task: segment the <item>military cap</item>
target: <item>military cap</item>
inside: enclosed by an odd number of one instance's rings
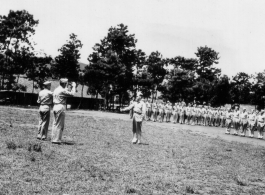
[[[44,85],[48,85],[51,84],[51,81],[46,81],[42,84]]]
[[[60,81],[60,83],[67,83],[68,81],[68,79],[66,78],[61,78]]]

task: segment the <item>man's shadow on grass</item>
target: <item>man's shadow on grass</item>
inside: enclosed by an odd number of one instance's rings
[[[63,145],[77,145],[77,143],[73,141],[67,140],[65,140],[60,143]],[[78,145],[79,145],[79,144],[78,143]]]

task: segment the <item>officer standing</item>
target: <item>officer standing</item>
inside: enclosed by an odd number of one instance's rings
[[[133,120],[133,128],[132,126],[133,136],[132,143],[135,144],[141,144],[141,132],[142,122],[145,116],[146,110],[146,105],[142,100],[142,99],[141,95],[138,95],[135,102],[128,107],[120,110],[123,111],[129,110],[133,108],[134,109]]]
[[[50,118],[50,109],[52,105],[53,101],[53,93],[50,91],[51,87],[51,82],[49,81],[47,81],[43,83],[44,89],[39,92],[37,103],[40,105],[39,110],[39,125],[37,139],[45,140],[47,137],[48,130]]]
[[[54,90],[53,94],[53,98],[54,108],[53,106],[54,119],[52,133],[52,143],[56,144],[60,144],[62,141],[62,135],[64,128],[65,119],[66,101],[67,97],[69,97],[74,96],[76,89],[76,83],[74,82],[72,83],[72,87],[73,87],[71,91],[68,91],[67,88],[68,79],[60,79],[60,86],[59,86]]]

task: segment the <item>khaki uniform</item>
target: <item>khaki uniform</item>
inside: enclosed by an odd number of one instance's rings
[[[163,122],[165,113],[165,109],[164,111],[165,106],[163,103],[159,104],[158,108],[159,106],[159,113],[158,120],[159,122]]]
[[[146,103],[146,120],[151,120],[152,109],[151,106],[152,106],[151,103],[147,102]]]
[[[263,113],[262,115],[258,115],[257,118],[257,126],[258,134],[258,138],[261,139],[263,138],[264,130],[265,120],[265,116]]]
[[[63,130],[64,130],[65,119],[66,101],[67,97],[69,97],[74,96],[75,92],[73,89],[75,89],[74,87],[71,92],[67,90],[67,89],[60,86],[56,88],[53,93],[53,101],[54,105],[53,109],[54,119],[52,133],[52,142],[57,143],[57,142],[61,142]]]
[[[133,135],[133,141],[131,142],[136,143],[136,142],[140,143],[141,137],[141,132],[142,122],[144,119],[146,111],[146,104],[142,101],[138,102],[135,102],[128,107],[124,109],[124,111],[129,110],[133,108],[134,109],[133,120],[133,129],[132,127]]]
[[[185,120],[186,108],[187,107],[183,106],[181,107],[180,108],[180,119],[179,123],[181,124],[185,124]]]
[[[191,107],[187,106],[189,107],[186,107],[186,117],[185,124],[190,124],[191,118]]]
[[[233,121],[235,130],[234,134],[237,135],[238,135],[238,133],[240,126],[240,111],[238,110],[239,111],[234,111],[234,116]]]
[[[166,122],[170,122],[170,120],[172,112],[173,107],[169,104],[168,103],[165,107],[166,121]]]
[[[39,111],[39,125],[37,138],[40,139],[46,139],[47,137],[48,130],[50,118],[50,109],[53,102],[53,94],[50,90],[46,89],[40,91],[38,97],[37,103],[40,104]]]
[[[226,115],[226,126],[225,124],[226,128],[226,134],[230,134],[230,131],[231,127],[233,120],[232,122],[233,114],[232,112],[227,112]]]
[[[255,113],[251,113],[253,114],[249,114],[248,117],[248,125],[249,135],[250,137],[254,137],[254,132],[256,125],[257,121],[256,118],[257,118]]]
[[[157,103],[153,103],[152,107],[153,111],[153,121],[156,122],[157,120],[157,116],[158,118],[159,111]]]
[[[240,120],[241,132],[241,136],[245,136],[246,135],[246,131],[248,126],[248,113],[246,112],[242,112],[240,115]]]

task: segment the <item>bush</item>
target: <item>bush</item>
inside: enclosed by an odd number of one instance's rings
[[[30,143],[28,147],[28,151],[30,152],[33,151],[38,152],[42,152],[42,149],[41,144],[35,143],[34,144]]]
[[[8,149],[11,149],[16,150],[17,146],[13,141],[7,141],[6,144]]]

